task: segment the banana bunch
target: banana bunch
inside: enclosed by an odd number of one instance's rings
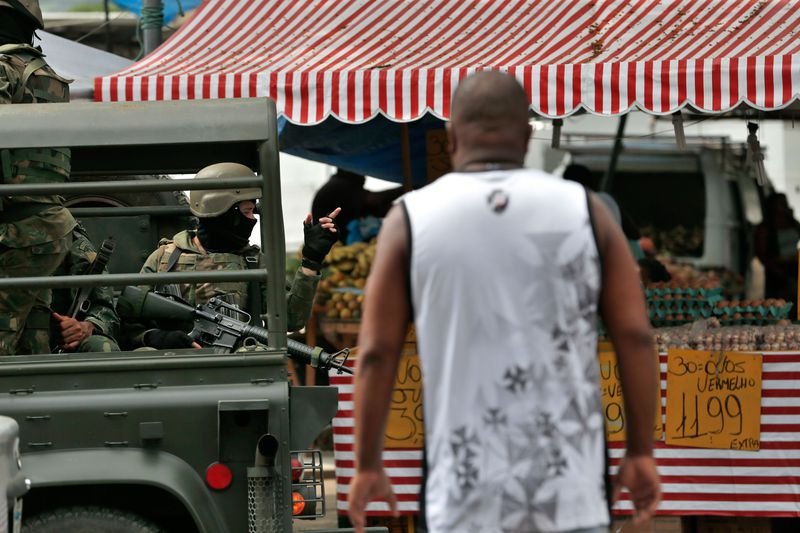
[[[358,242],[347,246],[338,244],[333,247],[326,258],[326,262],[328,266],[328,274],[334,277],[339,278],[337,282],[337,286],[342,287],[347,286],[360,288],[356,281],[361,280],[365,280],[369,273],[375,253],[375,243]],[[342,278],[346,281],[350,280],[354,283],[350,285],[341,284]],[[336,273],[341,273],[341,276],[337,276]]]

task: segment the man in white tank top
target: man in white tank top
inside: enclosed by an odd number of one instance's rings
[[[623,234],[602,202],[579,185],[522,167],[530,133],[527,96],[513,77],[497,72],[483,72],[465,79],[454,93],[448,135],[454,171],[421,190],[406,194],[385,219],[367,289],[354,394],[356,474],[350,486],[350,516],[358,532],[364,525],[364,509],[370,499],[386,500],[395,508],[391,486],[381,464],[382,437],[397,365],[408,323],[413,317],[423,372],[427,467],[425,513],[429,532],[606,532],[609,521],[604,475],[604,423],[598,385],[596,324],[598,309],[616,347],[625,399],[627,430],[627,450],[616,485],[630,489],[637,523],[653,515],[660,498],[659,480],[652,454],[652,424],[658,380],[654,348],[637,269]]]

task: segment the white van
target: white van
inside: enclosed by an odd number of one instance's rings
[[[769,184],[759,188],[746,158],[746,144],[730,144],[725,138],[687,138],[687,149],[679,150],[672,139],[625,140],[617,164],[610,192],[622,209],[630,215],[643,233],[653,235],[659,249],[700,268],[722,268],[744,274],[753,255],[753,230],[762,220],[761,200],[770,190]],[[559,151],[550,148],[544,159],[555,163],[554,174],[560,174],[569,163],[585,165],[596,175],[601,176],[608,170],[613,143],[605,137],[566,135]]]

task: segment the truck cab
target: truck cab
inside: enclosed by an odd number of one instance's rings
[[[251,343],[232,354],[210,349],[133,352],[20,355],[0,358],[0,412],[19,424],[21,461],[31,489],[25,498],[25,532],[187,532],[220,533],[292,531],[293,519],[321,517],[324,512],[321,453],[308,447],[337,411],[337,390],[333,387],[291,387],[288,380],[284,282],[285,251],[281,205],[275,105],[269,98],[256,99],[95,104],[89,103],[5,106],[4,122],[13,127],[0,137],[0,148],[70,147],[74,180],[66,184],[0,184],[1,195],[42,193],[82,199],[74,211],[102,238],[112,236],[121,250],[112,274],[42,278],[0,279],[0,286],[73,287],[240,281],[266,282],[268,295],[262,318],[269,336],[266,344]],[[229,187],[261,187],[264,201],[260,224],[262,251],[260,267],[242,271],[188,272],[140,275],[141,249],[153,250],[158,242],[142,243],[142,234],[150,235],[153,221],[166,216],[188,216],[188,208],[180,202],[158,202],[157,197],[192,188],[218,189]],[[245,164],[259,176],[228,181],[151,179],[142,176],[194,173],[209,164],[226,161]],[[138,200],[110,201],[123,195]]]

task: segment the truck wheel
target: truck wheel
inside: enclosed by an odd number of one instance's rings
[[[130,206],[189,205],[188,199],[182,191],[165,191],[161,192],[154,192],[86,194],[65,194],[65,205],[69,207]],[[73,180],[83,182],[104,181],[119,179],[143,181],[148,180],[167,180],[172,178],[162,175],[135,175],[116,178],[109,176],[83,176]]]
[[[162,533],[161,529],[134,514],[129,513],[110,508],[96,507],[71,507],[58,509],[36,515],[28,520],[24,520],[23,533]]]

